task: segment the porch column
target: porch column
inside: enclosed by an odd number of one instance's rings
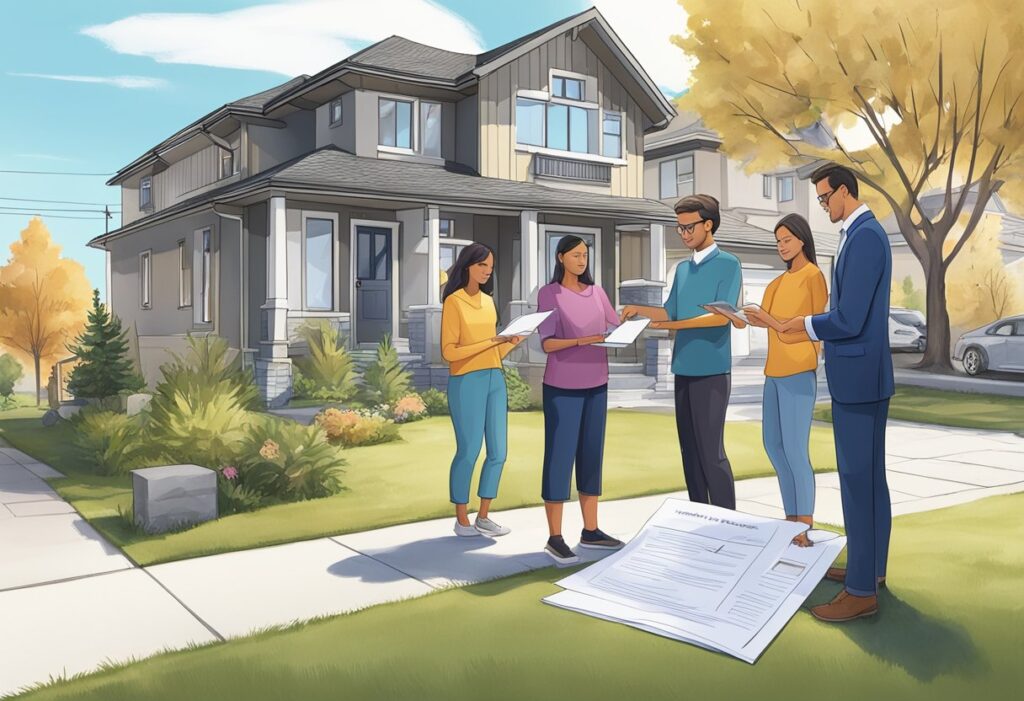
[[[666,283],[667,267],[666,256],[665,225],[652,223],[650,227],[650,281]]]
[[[538,294],[540,285],[540,241],[538,221],[538,212],[534,210],[523,210],[520,215],[520,282],[519,299],[512,302],[510,306],[511,314],[513,318],[536,311]],[[531,392],[535,401],[539,401],[541,382],[546,357],[540,344],[539,335],[533,334],[521,347],[508,356],[517,366],[521,375],[531,385]]]
[[[272,408],[286,404],[291,394],[291,363],[288,357],[287,317],[288,313],[286,217],[286,201],[284,196],[271,196],[269,204],[269,213],[267,251],[267,298],[261,309],[262,314],[260,358],[256,368],[257,383],[266,402]]]
[[[425,217],[425,225],[428,241],[427,302],[428,306],[436,306],[440,304],[440,264],[439,260],[440,228],[439,208],[434,206],[427,206]]]

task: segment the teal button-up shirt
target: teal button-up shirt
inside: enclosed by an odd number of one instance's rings
[[[670,319],[676,321],[698,317],[708,313],[699,305],[722,301],[738,306],[742,282],[741,264],[734,255],[717,248],[698,264],[692,259],[678,263],[669,296],[664,307]],[[674,374],[684,376],[707,376],[731,372],[731,324],[723,326],[677,330],[674,342],[672,368]]]

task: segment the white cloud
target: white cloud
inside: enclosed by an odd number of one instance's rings
[[[110,85],[121,88],[132,89],[160,88],[168,84],[163,79],[137,76],[94,76],[24,73],[12,73],[11,76],[43,79],[61,81]]]
[[[688,87],[690,75],[695,63],[669,40],[673,34],[686,35],[687,13],[675,0],[592,0],[595,5],[639,62],[661,88],[668,92],[677,93]]]
[[[836,138],[847,152],[855,152],[875,146],[877,143],[868,126],[863,120],[858,118],[855,124],[851,127],[841,127],[836,130]],[[900,118],[891,108],[886,107],[879,117],[887,135],[893,127],[901,122]]]
[[[473,26],[456,14],[428,0],[294,0],[218,13],[155,13],[134,15],[108,24],[87,27],[81,32],[103,42],[114,51],[125,54],[150,57],[159,62],[269,71],[290,76],[317,72],[341,60],[367,44],[395,34],[423,43],[466,53],[483,52],[480,36]]]

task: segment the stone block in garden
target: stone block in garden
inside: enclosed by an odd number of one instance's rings
[[[57,411],[60,418],[67,420],[69,420],[81,411],[84,406],[80,404],[62,404]]]
[[[146,408],[152,399],[152,394],[143,393],[128,395],[126,403],[126,412],[128,416],[133,416],[138,414]]]
[[[42,423],[44,427],[49,427],[58,423],[61,419],[61,418],[57,410],[51,409],[45,412],[42,418]]]
[[[132,470],[133,492],[133,520],[148,533],[158,533],[218,518],[217,493],[217,477],[215,471],[196,465],[171,465]]]

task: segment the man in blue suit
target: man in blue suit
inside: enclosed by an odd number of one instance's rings
[[[823,314],[795,318],[785,322],[783,331],[805,331],[812,339],[824,341],[826,371],[832,402],[833,424],[847,539],[848,568],[830,568],[827,578],[845,582],[845,589],[832,602],[812,608],[812,614],[823,621],[838,622],[873,615],[878,611],[877,588],[884,587],[891,525],[891,508],[885,470],[885,431],[890,397],[894,394],[894,380],[888,330],[892,256],[887,236],[871,211],[858,200],[858,183],[851,170],[834,164],[819,168],[812,176],[820,203],[834,224],[841,222],[839,248],[834,268],[829,311]]]

